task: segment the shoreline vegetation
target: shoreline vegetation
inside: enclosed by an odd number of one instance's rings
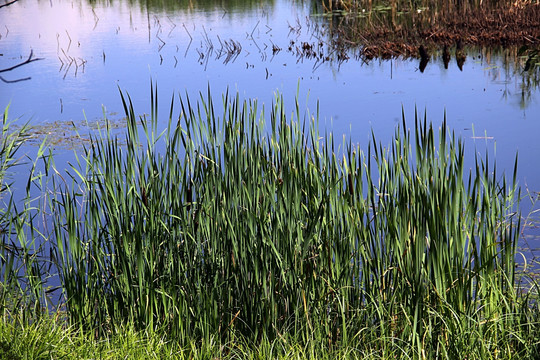
[[[425,0],[413,1],[392,0],[386,1],[358,0],[322,0],[315,10],[328,19],[330,35],[339,45],[349,47],[361,47],[360,56],[368,60],[375,58],[410,57],[424,57],[419,48],[423,47],[427,53],[448,52],[452,49],[461,50],[465,47],[525,47],[537,49],[540,43],[540,2],[533,0],[501,1],[491,0],[486,1],[474,0],[429,1]]]
[[[465,359],[534,358],[540,351],[540,308],[537,277],[516,272],[521,220],[519,209],[520,189],[516,186],[517,167],[508,182],[486,155],[477,157],[471,170],[465,168],[464,143],[443,122],[437,132],[424,115],[417,114],[411,131],[405,116],[389,146],[383,146],[374,136],[365,151],[346,141],[339,145],[330,133],[320,134],[316,115],[303,114],[296,98],[293,114],[287,114],[283,98],[278,95],[268,108],[226,93],[220,106],[213,105],[210,91],[195,102],[186,97],[171,101],[166,129],[159,129],[157,88],[151,86],[151,115],[138,118],[128,95],[121,93],[127,119],[126,135],[118,138],[105,129],[95,135],[68,169],[55,169],[53,154],[43,144],[37,152],[22,201],[15,201],[8,175],[17,161],[25,129],[10,133],[7,108],[4,114],[0,151],[2,190],[0,261],[0,353],[5,359],[98,358],[258,359],[263,358],[327,359],[334,358],[381,359]]]

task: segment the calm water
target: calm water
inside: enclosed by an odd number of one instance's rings
[[[291,0],[259,1],[118,1],[54,0],[40,1],[22,0],[0,11],[0,68],[6,68],[24,60],[33,49],[34,56],[42,59],[1,75],[8,81],[30,76],[31,80],[12,83],[0,83],[0,106],[10,105],[10,119],[19,118],[61,137],[64,127],[102,118],[104,112],[112,119],[121,119],[122,110],[118,88],[129,92],[138,113],[149,112],[150,80],[157,82],[164,115],[168,114],[169,101],[173,94],[188,94],[193,97],[210,86],[217,103],[227,88],[247,98],[255,98],[268,105],[278,91],[292,107],[297,92],[302,105],[314,112],[319,101],[321,126],[334,131],[340,137],[343,133],[361,146],[367,143],[372,128],[383,143],[390,141],[403,109],[412,126],[416,107],[438,126],[446,113],[450,127],[466,139],[466,148],[470,154],[487,148],[496,156],[498,168],[511,172],[516,151],[519,152],[519,183],[531,191],[540,192],[540,90],[534,86],[524,89],[519,62],[506,51],[471,51],[461,71],[453,60],[446,70],[439,58],[431,61],[423,73],[418,70],[419,60],[375,60],[366,63],[353,57],[343,62],[327,49],[324,32],[326,19],[317,15],[311,3]],[[300,55],[303,41],[321,47],[325,61]]]

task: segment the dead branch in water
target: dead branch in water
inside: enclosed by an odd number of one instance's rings
[[[42,58],[34,58],[33,55],[33,50],[31,50],[29,57],[24,61],[20,63],[5,69],[0,69],[0,73],[11,71],[17,68],[35,61],[42,60],[44,59]],[[15,80],[7,80],[0,76],[0,78],[3,82],[8,83],[12,83],[31,79],[31,77],[23,78]]]
[[[3,4],[0,5],[0,8],[6,7],[11,5],[18,1],[19,0],[13,0],[13,1]]]

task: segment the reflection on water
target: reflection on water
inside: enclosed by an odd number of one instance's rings
[[[312,0],[313,15],[323,16],[329,21],[331,30],[338,33],[349,41],[354,42],[395,41],[417,45],[421,42],[435,43],[441,45],[455,44],[459,40],[467,44],[484,45],[538,44],[540,40],[540,8],[535,0],[502,1],[454,0],[348,0],[342,1]]]
[[[123,113],[117,88],[128,91],[140,113],[149,112],[148,92],[150,79],[156,81],[163,97],[168,100],[173,93],[187,93],[194,98],[209,86],[217,97],[228,89],[267,104],[271,102],[277,89],[289,100],[298,93],[313,112],[320,103],[321,126],[334,129],[338,138],[344,133],[358,143],[365,144],[372,128],[382,140],[390,138],[403,110],[408,118],[413,118],[415,106],[426,111],[434,122],[440,121],[446,111],[449,125],[466,138],[471,148],[497,145],[497,157],[501,166],[511,168],[516,150],[520,153],[520,172],[528,185],[539,189],[540,175],[536,163],[540,148],[537,138],[540,133],[538,89],[539,67],[524,68],[534,47],[524,52],[518,47],[462,47],[455,41],[440,47],[425,45],[423,57],[418,46],[412,58],[390,58],[385,60],[360,56],[358,44],[343,34],[365,24],[391,20],[391,29],[405,28],[404,14],[410,14],[412,19],[431,21],[430,13],[420,6],[411,11],[404,8],[406,2],[389,2],[390,9],[372,2],[374,10],[362,16],[325,15],[322,1],[275,0],[271,1],[86,1],[49,0],[35,2],[21,1],[0,10],[0,45],[2,50],[0,68],[7,68],[26,59],[31,51],[42,60],[25,65],[2,75],[10,79],[31,77],[31,80],[10,84],[1,83],[0,104],[5,107],[10,103],[10,116],[40,124],[101,119],[104,107],[108,113]],[[473,132],[487,134],[488,144],[473,139]],[[444,8],[434,9],[440,13],[451,9],[451,2],[440,2]],[[164,114],[168,114],[167,101],[162,101]],[[392,23],[392,4],[396,6]]]
[[[522,95],[521,108],[526,107],[538,85],[540,70],[538,63],[538,46],[540,46],[540,7],[528,1],[507,2],[466,0],[452,1],[366,1],[359,0],[339,1],[322,1],[312,1],[312,14],[322,26],[317,27],[317,38],[325,38],[327,44],[336,52],[347,52],[349,57],[353,57],[362,61],[370,61],[375,58],[389,59],[399,57],[411,57],[419,59],[418,69],[423,73],[430,60],[441,59],[446,69],[453,56],[460,71],[467,59],[467,52],[474,53],[479,49],[502,57],[502,63],[506,70],[512,65],[514,77],[520,78]]]
[[[221,0],[199,0],[195,1],[191,0],[130,0],[126,1],[132,8],[138,7],[143,12],[147,11],[165,13],[174,13],[178,11],[194,11],[207,13],[220,12],[225,15],[228,12],[246,12],[263,7],[272,6],[276,2],[273,0],[229,0],[225,1]],[[87,3],[93,6],[97,5],[108,6],[113,6],[113,2],[109,0],[87,0]]]

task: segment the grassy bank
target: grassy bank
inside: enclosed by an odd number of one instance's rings
[[[104,128],[69,170],[54,169],[54,157],[41,148],[26,190],[33,195],[38,188],[41,195],[4,207],[1,253],[2,350],[16,358],[32,346],[4,339],[17,338],[40,344],[73,343],[83,358],[94,358],[90,351],[114,349],[139,351],[125,357],[249,358],[286,357],[309,358],[348,357],[366,358],[529,358],[539,351],[539,314],[536,284],[514,274],[520,220],[515,169],[508,183],[487,157],[477,159],[473,169],[465,169],[463,143],[443,123],[437,133],[424,117],[416,116],[412,135],[404,119],[388,148],[374,138],[364,152],[349,143],[336,145],[331,133],[319,134],[316,118],[303,117],[296,102],[296,111],[289,116],[279,95],[266,112],[253,102],[225,94],[219,116],[209,94],[192,103],[187,97],[172,103],[166,130],[158,132],[157,91],[151,89],[152,109],[148,119],[138,119],[129,98],[123,97],[128,124],[124,138],[113,137]],[[9,171],[19,134],[10,135],[4,130],[3,172]],[[62,305],[51,315],[46,305],[54,290],[54,272],[58,272]],[[50,349],[59,352],[64,344]]]

